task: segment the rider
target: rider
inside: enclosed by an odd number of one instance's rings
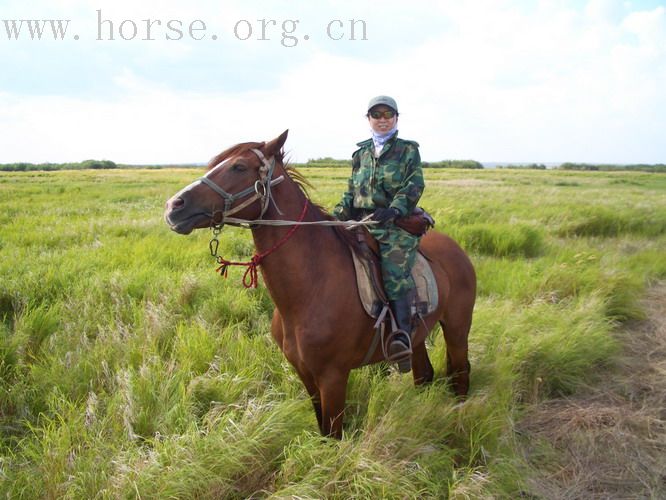
[[[411,334],[411,304],[412,292],[415,286],[411,274],[420,238],[411,234],[395,225],[396,218],[408,215],[415,209],[424,189],[424,183],[418,146],[416,142],[398,138],[397,124],[398,118],[398,105],[392,97],[381,95],[371,99],[368,105],[367,116],[373,137],[357,144],[360,148],[352,154],[352,170],[347,189],[333,213],[339,220],[360,219],[371,214],[371,219],[380,223],[368,228],[379,244],[383,280],[387,297],[398,326],[388,347],[388,354],[393,359],[398,359],[400,371],[410,371],[411,341],[406,337]]]

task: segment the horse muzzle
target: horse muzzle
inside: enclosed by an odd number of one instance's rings
[[[164,214],[164,220],[174,232],[185,235],[189,234],[195,229],[209,227],[211,219],[210,214],[194,204],[188,201],[188,197],[186,192],[181,191],[166,202],[166,206]]]

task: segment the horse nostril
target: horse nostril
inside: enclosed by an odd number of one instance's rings
[[[172,209],[181,209],[185,204],[184,200],[181,198],[177,198],[173,200],[172,201],[171,203]]]

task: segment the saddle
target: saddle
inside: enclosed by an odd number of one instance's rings
[[[388,299],[384,291],[382,275],[377,243],[365,228],[356,231],[357,238],[359,243],[359,250],[352,250],[359,297],[367,314],[376,321],[373,341],[362,365],[367,364],[374,353],[380,340],[383,340],[387,325],[391,328],[391,314],[388,307]],[[433,312],[437,306],[439,299],[437,285],[433,272],[426,256],[419,251],[414,265],[412,269],[412,277],[416,285],[412,298],[412,318],[417,317],[421,318]]]

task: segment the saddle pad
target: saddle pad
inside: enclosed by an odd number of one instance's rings
[[[439,298],[437,285],[431,268],[426,258],[419,251],[412,270],[412,276],[416,286],[416,312],[422,316],[425,316],[433,312],[437,306]],[[373,288],[370,277],[370,272],[367,261],[357,255],[353,250],[352,253],[355,268],[359,297],[367,314],[371,317],[376,319],[381,311],[382,305]]]

